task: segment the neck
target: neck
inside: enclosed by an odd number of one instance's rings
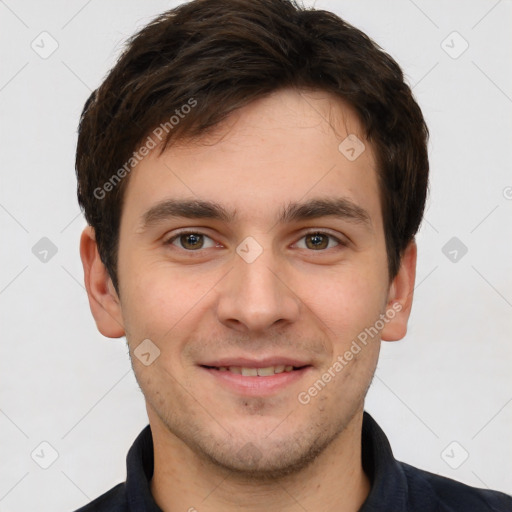
[[[349,424],[311,464],[298,473],[267,482],[251,481],[201,458],[171,432],[154,415],[150,416],[154,447],[154,471],[150,486],[152,495],[161,509],[166,512],[190,511],[211,512],[229,512],[242,509],[251,512],[279,510],[284,512],[302,510],[314,510],[346,512],[357,512],[370,492],[370,482],[363,470],[361,459],[361,435],[363,410],[354,416]]]

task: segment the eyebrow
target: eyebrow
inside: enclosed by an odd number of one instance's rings
[[[324,217],[333,217],[355,223],[361,224],[370,229],[372,228],[371,218],[367,211],[347,198],[340,197],[336,198],[317,198],[302,202],[291,202],[282,208],[276,222],[282,224]],[[237,216],[236,210],[228,210],[217,202],[206,200],[194,200],[168,199],[158,203],[145,212],[142,216],[141,230],[145,230],[162,221],[174,218],[205,219],[218,220],[227,223],[235,221]]]

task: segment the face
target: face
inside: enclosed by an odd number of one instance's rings
[[[399,278],[390,284],[374,154],[352,109],[325,93],[282,90],[237,111],[208,140],[172,147],[159,156],[155,150],[135,167],[126,189],[121,222],[118,261],[119,297],[109,308],[126,334],[135,375],[146,399],[150,423],[209,463],[254,477],[287,475],[306,466],[347,428],[361,409],[377,363],[383,328],[390,339],[404,328],[404,312],[381,319],[402,294]],[[355,160],[349,146],[338,146],[351,133],[365,143],[365,149]],[[361,344],[361,333],[370,328],[380,331]],[[97,319],[100,330],[112,319]],[[353,348],[359,337],[359,351]]]

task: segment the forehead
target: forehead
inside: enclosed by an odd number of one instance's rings
[[[193,142],[184,140],[174,142],[160,155],[157,147],[135,167],[131,174],[125,194],[123,214],[131,223],[140,225],[151,208],[165,200],[191,198],[215,202],[238,214],[229,220],[236,222],[276,219],[291,202],[298,203],[314,197],[344,198],[369,213],[371,218],[380,216],[379,197],[373,148],[365,139],[360,121],[352,108],[325,92],[299,92],[290,89],[279,91],[239,109],[207,135]]]

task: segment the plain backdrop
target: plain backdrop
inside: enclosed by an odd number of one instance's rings
[[[147,421],[144,400],[133,375],[124,339],[111,340],[99,335],[88,307],[78,249],[79,236],[85,224],[77,204],[74,165],[77,123],[86,97],[99,85],[118,56],[127,37],[177,2],[120,0],[24,1],[0,1],[0,173],[0,221],[2,230],[0,292],[1,329],[0,368],[0,511],[73,511],[125,479],[125,454]],[[419,255],[415,299],[408,334],[401,342],[383,343],[379,365],[365,406],[387,433],[396,457],[413,465],[479,487],[512,492],[512,169],[512,3],[508,1],[317,0],[316,7],[331,10],[367,33],[399,62],[425,115],[430,131],[431,188],[425,219],[418,237]],[[48,251],[41,261],[41,247]]]

